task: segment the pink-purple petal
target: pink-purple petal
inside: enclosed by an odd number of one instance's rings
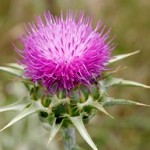
[[[50,12],[44,13],[44,21],[41,16],[36,17],[36,26],[34,23],[30,23],[26,35],[21,38],[21,41],[24,45],[22,57],[23,59],[23,63],[25,66],[25,75],[29,78],[36,82],[42,82],[42,85],[48,89],[51,92],[57,89],[69,91],[78,85],[91,85],[102,73],[106,68],[105,64],[109,61],[112,49],[111,42],[108,42],[110,31],[105,32],[105,28],[100,21],[94,30],[92,27],[92,17],[85,17],[84,13],[82,12],[77,15],[70,11],[66,15],[66,17],[63,17],[64,13],[61,13],[61,17],[53,17]],[[100,30],[100,32],[97,31]]]

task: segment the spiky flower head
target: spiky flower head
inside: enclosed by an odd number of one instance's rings
[[[58,89],[63,90],[69,91],[78,85],[91,85],[102,73],[106,68],[106,64],[109,60],[112,47],[108,41],[110,31],[104,32],[105,28],[100,21],[94,30],[92,27],[92,19],[89,17],[85,17],[84,13],[74,14],[72,12],[68,12],[64,18],[62,13],[60,17],[54,17],[50,12],[44,13],[44,20],[40,17],[36,17],[36,25],[33,23],[30,24],[30,28],[27,29],[27,34],[21,38],[21,42],[22,42],[24,46],[23,51],[23,63],[25,66],[25,75],[35,82],[41,82],[48,90],[53,91]],[[97,31],[100,29],[100,32]]]

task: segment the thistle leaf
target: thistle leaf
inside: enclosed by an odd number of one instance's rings
[[[56,120],[55,120],[51,128],[50,134],[48,142],[48,144],[52,141],[60,129],[62,125],[62,121],[60,124],[56,124]]]
[[[52,98],[52,103],[51,101],[50,107],[55,107],[61,104],[69,103],[70,101],[71,100],[67,97],[62,99],[59,99],[55,94]]]
[[[135,87],[150,88],[150,86],[148,86],[144,84],[139,83],[134,81],[124,80],[125,79],[110,77],[110,76],[100,81],[99,82],[99,83],[102,88],[106,88],[114,86],[120,86]]]
[[[89,135],[86,129],[82,120],[82,117],[80,116],[76,116],[78,117],[69,117],[69,118],[73,124],[77,129],[81,135],[85,140],[91,147],[93,150],[98,150],[96,146]]]
[[[102,105],[95,101],[93,101],[90,105],[95,108],[107,115],[112,118],[115,118],[109,114]]]
[[[15,68],[20,70],[24,70],[24,67],[23,66],[18,64],[19,63],[8,63],[7,66]]]
[[[22,112],[13,119],[5,126],[0,130],[0,132],[1,132],[7,128],[11,126],[18,121],[34,113],[38,110],[39,110],[39,107],[33,103],[34,104],[32,104]]]
[[[94,107],[96,109],[111,117],[112,119],[113,117],[108,113],[107,112],[102,105],[98,103],[98,102],[93,100],[92,96],[89,96],[87,100],[88,101],[86,101],[83,103],[78,103],[78,107],[81,111],[83,108],[83,107],[88,106]]]
[[[111,64],[122,59],[126,58],[135,54],[139,53],[140,51],[139,50],[131,53],[118,55],[114,56],[113,58],[109,60],[108,64]]]
[[[19,77],[23,74],[23,71],[13,68],[0,66],[0,70],[7,72],[16,76],[20,76]]]
[[[10,111],[17,110],[21,110],[28,106],[30,103],[31,105],[31,101],[26,97],[23,98],[23,99],[13,104],[8,105],[3,107],[0,107],[0,112]]]
[[[106,97],[102,100],[104,101],[100,104],[104,107],[106,107],[116,105],[132,105],[145,106],[150,107],[150,105],[145,104],[133,101],[129,100],[121,99],[115,99],[110,97]]]

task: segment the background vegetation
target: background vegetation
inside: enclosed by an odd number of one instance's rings
[[[97,21],[101,19],[107,26],[112,28],[112,36],[116,35],[114,42],[118,44],[116,49],[113,53],[115,54],[131,52],[137,50],[141,50],[140,54],[133,56],[114,65],[112,68],[128,66],[127,68],[115,74],[116,76],[141,82],[150,85],[150,16],[150,0],[71,0],[4,0],[0,0],[0,65],[10,62],[16,62],[16,58],[19,59],[12,45],[12,42],[17,43],[17,37],[24,32],[23,25],[33,19],[35,15],[42,15],[46,10],[50,10],[52,14],[59,15],[60,10],[84,10],[88,15],[92,16],[94,21],[93,26],[95,25]],[[88,130],[92,136],[99,149],[104,150],[150,150],[150,108],[119,106],[117,107],[109,108],[108,110],[115,118],[114,120],[100,113],[92,119],[89,125],[87,125]],[[49,132],[44,129],[37,116],[38,115],[33,115],[19,122],[10,128],[1,133],[0,134],[0,150],[58,150],[63,149],[61,148],[62,142],[62,138],[58,135],[55,141],[48,146],[47,145]],[[11,76],[6,73],[0,72],[0,106],[12,103],[22,98],[26,93],[26,91],[22,84],[17,81],[17,79]],[[110,91],[111,96],[120,97],[150,104],[150,91],[148,90],[137,88],[116,88]],[[2,128],[17,112],[0,113],[0,128]],[[87,150],[91,149],[82,139],[78,134],[78,143]]]

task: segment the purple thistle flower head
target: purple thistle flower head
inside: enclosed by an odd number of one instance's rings
[[[53,17],[50,12],[46,12],[44,16],[44,20],[40,17],[36,17],[37,26],[33,23],[31,23],[29,28],[27,34],[21,38],[21,42],[22,42],[24,46],[23,51],[23,63],[25,66],[25,75],[31,79],[35,82],[41,82],[48,90],[53,91],[57,89],[69,91],[78,85],[91,85],[102,73],[106,68],[106,64],[109,60],[112,47],[110,44],[112,42],[107,42],[109,35],[110,31],[104,32],[106,26],[102,27],[102,23],[100,21],[94,30],[92,27],[92,19],[89,17],[85,17],[83,12],[78,14],[77,16],[71,12],[68,12],[64,18],[62,13],[60,17]],[[101,32],[97,31],[101,28]]]

